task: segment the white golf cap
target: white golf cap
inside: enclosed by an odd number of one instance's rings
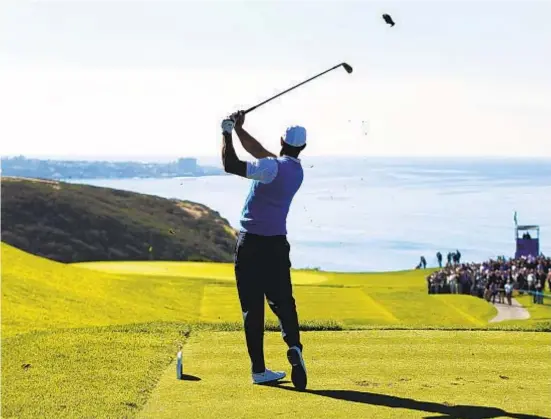
[[[292,126],[287,129],[283,138],[283,141],[291,146],[296,147],[301,147],[306,144],[306,129],[301,126]]]

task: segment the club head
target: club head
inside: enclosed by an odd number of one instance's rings
[[[342,64],[341,64],[348,74],[352,73],[353,69],[349,64],[343,62]]]
[[[353,72],[353,68],[349,65],[345,63],[343,63],[343,66],[347,73],[349,74]]]

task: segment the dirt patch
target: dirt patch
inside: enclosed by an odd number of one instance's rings
[[[204,217],[204,216],[208,215],[208,211],[207,209],[203,207],[198,205],[181,202],[177,204],[177,206],[185,211],[189,214],[195,219],[199,219]]]
[[[51,185],[54,189],[59,190],[61,189],[61,184],[57,181],[44,179],[28,178],[22,177],[6,176],[2,176],[2,181],[5,182],[17,182],[22,181],[47,184]]]
[[[224,225],[224,229],[235,238],[236,238],[238,234],[236,230],[230,227],[231,226]]]
[[[381,385],[380,383],[367,381],[368,380],[363,380],[359,381],[354,381],[355,384],[359,386],[372,387],[377,387]]]

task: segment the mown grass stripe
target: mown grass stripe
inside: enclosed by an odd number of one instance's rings
[[[366,292],[365,288],[362,288],[361,290],[363,294],[365,299],[367,300],[367,304],[377,308],[378,311],[386,318],[390,321],[394,323],[398,323],[400,322],[398,318],[397,318],[381,304],[379,303],[375,300]]]
[[[440,302],[441,303],[445,304],[445,305],[458,313],[470,322],[476,325],[482,326],[485,323],[480,320],[474,317],[462,310],[458,307],[455,305],[448,302],[446,296],[442,296],[441,298],[436,297],[435,300]]]

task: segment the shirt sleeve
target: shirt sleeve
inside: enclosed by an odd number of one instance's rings
[[[263,158],[252,162],[247,162],[247,166],[246,175],[249,179],[258,181],[262,183],[267,184],[273,181],[277,175],[278,171],[278,164],[274,158]]]

